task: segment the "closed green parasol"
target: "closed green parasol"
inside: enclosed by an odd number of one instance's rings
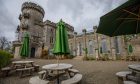
[[[70,52],[70,51],[68,43],[68,36],[65,24],[61,19],[57,24],[56,35],[55,42],[53,50],[53,53],[56,55],[63,55],[71,53]]]
[[[53,49],[53,53],[58,56],[58,58],[57,63],[59,67],[59,55],[65,55],[70,53],[70,51],[68,43],[68,36],[65,24],[62,20],[62,18],[57,24],[56,34],[54,48]],[[59,84],[59,75],[57,78],[57,84]]]
[[[29,36],[27,32],[24,34],[24,37],[21,49],[20,54],[23,58],[30,56],[29,55]]]
[[[128,46],[128,50],[129,54],[132,53],[133,53],[133,48],[131,44],[129,45]]]
[[[97,30],[97,34],[98,33],[110,36],[110,37],[114,36],[123,35],[135,34],[140,33],[140,0],[128,0],[128,1],[115,9],[105,15],[100,18],[100,21],[99,26]]]

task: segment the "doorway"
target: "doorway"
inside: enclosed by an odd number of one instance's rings
[[[31,58],[34,58],[35,56],[35,48],[33,46],[31,49]]]

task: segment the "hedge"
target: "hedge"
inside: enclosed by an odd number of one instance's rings
[[[13,56],[13,55],[5,51],[1,50],[0,51],[0,69],[3,67],[7,66],[10,62],[10,61]]]

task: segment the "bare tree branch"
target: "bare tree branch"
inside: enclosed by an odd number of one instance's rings
[[[2,36],[1,38],[0,36],[0,49],[4,50],[9,44],[9,42],[6,37]]]

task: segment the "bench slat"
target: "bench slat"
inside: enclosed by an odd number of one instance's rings
[[[69,71],[74,73],[78,73],[80,72],[76,69],[69,69]]]
[[[5,67],[0,70],[4,71],[11,70],[11,68],[9,67]]]
[[[138,84],[132,81],[124,81],[124,84]]]
[[[26,68],[16,69],[17,71],[21,71],[34,69],[34,67],[29,67],[31,68]]]
[[[62,81],[62,83],[60,84],[75,84],[81,81],[82,77],[82,74],[76,74],[75,76],[69,79]]]
[[[29,83],[30,84],[48,84],[50,82],[46,80],[42,80],[37,76],[30,78]]]
[[[122,72],[118,72],[117,71],[116,76],[121,77],[126,77],[126,75],[131,74],[132,74],[132,71],[120,71]]]

